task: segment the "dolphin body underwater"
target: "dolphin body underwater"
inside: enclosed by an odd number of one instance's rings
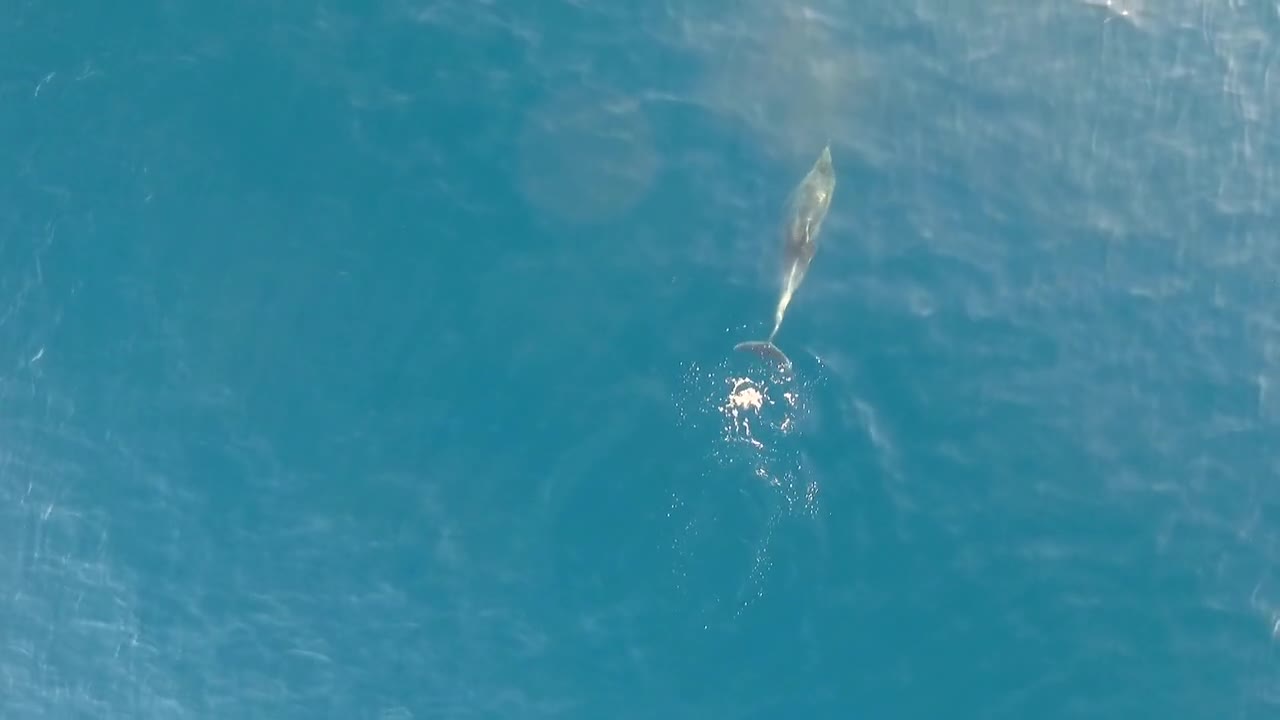
[[[735,350],[755,353],[775,361],[787,372],[791,370],[791,360],[772,342],[779,330],[790,302],[801,284],[816,253],[821,226],[830,205],[836,182],[829,143],[789,199],[783,237],[782,287],[775,313],[775,324],[767,340],[749,341],[736,344]]]

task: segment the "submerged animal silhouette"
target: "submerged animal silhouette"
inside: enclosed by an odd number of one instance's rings
[[[791,361],[774,342],[792,298],[802,283],[817,250],[819,234],[833,195],[836,180],[830,150],[828,143],[815,163],[789,198],[788,211],[783,234],[783,258],[781,278],[781,290],[775,313],[775,324],[767,339],[743,342],[735,346],[735,350],[753,352],[778,362],[784,370],[790,371]]]

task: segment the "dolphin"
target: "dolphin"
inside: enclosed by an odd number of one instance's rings
[[[785,370],[790,371],[791,360],[772,342],[780,328],[787,309],[794,295],[800,286],[816,253],[821,226],[830,205],[836,182],[829,142],[813,166],[790,196],[783,231],[783,257],[781,277],[781,290],[775,313],[775,323],[772,331],[766,340],[749,341],[736,344],[735,350],[752,352],[774,360]]]

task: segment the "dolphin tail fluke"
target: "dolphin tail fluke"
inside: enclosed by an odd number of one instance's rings
[[[734,349],[737,351],[750,352],[775,362],[784,370],[789,372],[791,368],[791,361],[772,341],[748,341],[737,344]]]

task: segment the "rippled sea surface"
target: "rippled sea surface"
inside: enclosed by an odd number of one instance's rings
[[[379,720],[503,718],[1273,718],[1280,706],[1280,71],[1280,5],[1236,0],[540,2],[436,0],[205,3],[173,1],[111,5],[17,2],[0,23],[0,470],[0,716],[6,718],[371,718]],[[732,346],[768,335],[777,296],[785,199],[829,142],[838,180],[817,256],[776,340],[795,363],[789,375]]]

